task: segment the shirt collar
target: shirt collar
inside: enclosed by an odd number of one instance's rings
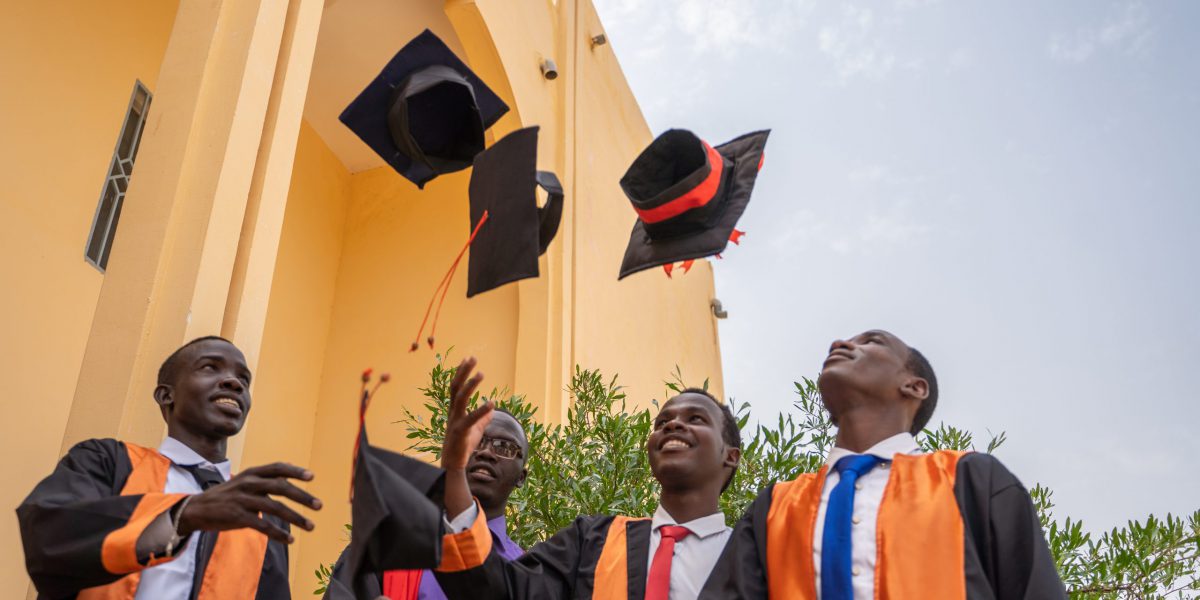
[[[198,465],[215,468],[225,480],[229,480],[231,476],[231,462],[227,460],[217,463],[211,463],[183,443],[176,439],[168,436],[160,445],[158,451],[175,464],[181,466],[189,466]]]
[[[912,433],[904,432],[885,439],[877,443],[862,454],[867,454],[876,456],[890,461],[895,454],[916,454],[921,451]],[[858,454],[847,449],[835,446],[830,452],[826,461],[826,465],[833,465],[841,458]]]
[[[524,554],[524,550],[511,539],[507,533],[507,525],[505,516],[501,515],[486,522],[487,526],[494,537],[500,544],[500,555],[507,559],[514,559]]]
[[[679,525],[687,528],[691,533],[699,538],[705,538],[720,533],[729,529],[726,525],[724,512],[719,512],[684,523],[679,523],[660,505],[657,509],[652,520],[652,530],[656,531],[661,527],[667,525]]]

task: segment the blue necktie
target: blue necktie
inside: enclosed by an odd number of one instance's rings
[[[853,455],[840,458],[833,468],[841,477],[829,497],[824,524],[821,553],[821,600],[853,600],[851,565],[851,532],[856,480],[885,460],[873,455]]]

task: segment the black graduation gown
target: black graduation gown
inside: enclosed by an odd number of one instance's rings
[[[324,596],[326,600],[374,599],[382,594],[382,576],[385,571],[427,569],[438,566],[442,553],[443,520],[441,507],[445,473],[440,469],[404,455],[370,445],[364,429],[361,429],[354,478],[351,541],[335,563]]]
[[[17,509],[27,570],[42,599],[73,599],[85,589],[113,583],[152,564],[157,564],[171,558],[151,561],[149,556],[137,556],[137,564],[129,571],[113,572],[105,565],[106,539],[115,532],[131,526],[140,503],[171,495],[160,493],[121,494],[134,471],[133,455],[147,450],[112,439],[92,439],[77,444],[61,460],[52,474],[40,482]],[[287,545],[271,541],[265,547],[256,597],[262,599],[290,598]],[[160,462],[165,459],[150,450]],[[163,498],[169,508],[172,498]],[[282,527],[287,523],[275,520]]]
[[[505,559],[493,548],[482,565],[455,572],[436,571],[436,577],[449,600],[518,600],[601,599],[624,598],[642,600],[645,594],[652,520],[607,516],[580,517],[546,541],[536,545],[521,557],[511,561]],[[731,548],[727,546],[719,562],[726,560]],[[610,541],[623,544],[619,547],[607,547]]]
[[[1029,494],[1016,477],[992,455],[968,452],[957,461],[953,489],[954,499],[962,519],[963,541],[963,576],[966,599],[1066,599],[1066,592],[1057,572]],[[758,599],[768,597],[768,521],[775,488],[774,484],[763,491],[735,527],[730,544],[733,556],[719,564],[702,599],[735,598]],[[811,546],[807,556],[796,556],[794,560],[811,560]]]

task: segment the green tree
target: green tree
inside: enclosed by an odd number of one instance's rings
[[[530,441],[529,482],[512,495],[507,514],[513,539],[527,548],[566,526],[578,515],[597,514],[651,515],[657,506],[658,487],[650,472],[643,445],[651,430],[652,414],[649,407],[631,411],[616,376],[607,379],[599,371],[576,368],[568,389],[572,402],[565,424],[546,426],[535,419],[535,410],[524,398],[496,388],[488,396],[523,421]],[[1200,588],[1200,509],[1188,517],[1147,518],[1093,537],[1077,519],[1055,520],[1050,490],[1038,484],[1031,491],[1054,558],[1073,598],[1103,599],[1196,598]],[[834,439],[815,381],[805,378],[795,384],[794,411],[749,429],[749,405],[729,400],[743,433],[743,452],[739,471],[722,499],[722,508],[730,522],[738,519],[764,486],[819,469]],[[440,357],[423,389],[425,415],[407,411],[402,421],[414,450],[438,458],[444,434],[450,384],[455,370]],[[940,449],[977,450],[973,433],[942,424],[917,436],[919,444],[928,451]],[[676,394],[686,387],[677,368],[665,385],[664,396]],[[1005,441],[1004,433],[992,435],[979,451],[994,453]]]

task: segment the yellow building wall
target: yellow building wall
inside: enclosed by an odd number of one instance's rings
[[[27,580],[13,509],[42,477],[50,472],[60,456],[60,447],[103,275],[84,259],[84,250],[102,187],[134,84],[139,79],[153,94],[178,4],[168,0],[117,0],[105,2],[0,2],[0,182],[0,281],[4,282],[0,303],[0,378],[6,382],[1,408],[8,417],[0,421],[0,453],[4,484],[0,489],[0,505],[7,514],[0,521],[0,579],[16,598]]]
[[[469,172],[440,177],[420,191],[389,168],[379,168],[352,175],[352,198],[346,220],[342,256],[331,319],[309,465],[320,476],[309,488],[326,502],[325,508],[313,516],[318,528],[298,542],[297,590],[303,590],[317,565],[334,561],[345,542],[343,524],[350,521],[348,498],[349,469],[357,428],[359,376],[365,367],[392,374],[392,382],[382,388],[367,415],[372,444],[401,451],[408,446],[403,425],[394,423],[402,418],[404,407],[418,411],[423,403],[418,389],[426,384],[437,353],[443,353],[453,345],[452,360],[471,354],[477,357],[486,376],[485,388],[512,386],[517,290],[509,286],[466,300],[466,259],[462,262],[446,296],[438,326],[436,353],[423,343],[415,353],[408,352],[432,294],[470,233],[466,197]]]
[[[303,122],[300,132],[264,332],[261,354],[253,388],[253,406],[246,426],[241,468],[278,461],[310,466],[320,389],[344,238],[347,210],[351,197],[351,175],[309,125]],[[309,542],[310,535],[298,532],[299,545],[290,554],[293,565],[292,575],[299,591],[308,591],[312,570],[296,569],[301,549]]]

